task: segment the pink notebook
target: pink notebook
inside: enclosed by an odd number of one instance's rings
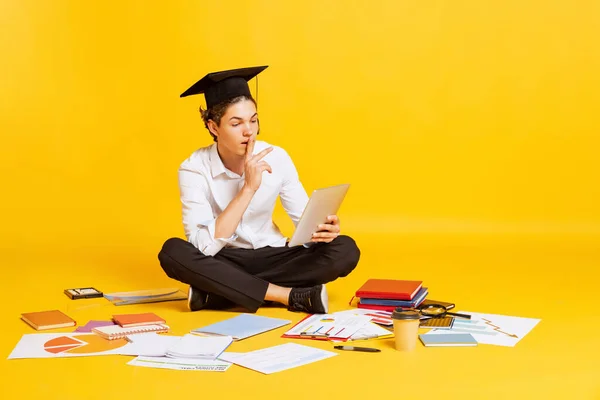
[[[78,327],[74,332],[92,332],[92,329],[98,327],[115,325],[116,324],[112,321],[96,320],[90,320],[86,325]]]

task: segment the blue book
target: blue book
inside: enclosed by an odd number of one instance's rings
[[[377,305],[388,306],[403,307],[412,308],[416,307],[424,301],[428,293],[428,288],[422,287],[417,293],[413,299],[409,301],[401,300],[390,299],[372,298],[360,298],[360,303],[363,304]]]
[[[252,314],[240,314],[238,316],[225,320],[203,327],[192,330],[192,333],[203,335],[215,335],[232,336],[234,340],[240,340],[262,333],[278,328],[291,323],[291,321],[287,320],[269,317],[259,316]]]
[[[455,333],[433,334],[420,334],[419,337],[424,346],[429,347],[437,347],[444,346],[448,347],[459,346],[477,346],[478,343],[471,334],[467,333],[463,333],[459,334]]]

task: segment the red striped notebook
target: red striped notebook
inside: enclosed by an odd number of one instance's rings
[[[399,280],[383,279],[368,279],[362,287],[357,290],[355,296],[361,298],[375,298],[401,300],[412,300],[413,298],[422,286],[422,281]]]

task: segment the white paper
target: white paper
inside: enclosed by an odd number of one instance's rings
[[[254,351],[245,353],[237,353],[233,355],[226,353],[221,354],[220,359],[266,374],[270,374],[329,358],[338,355],[336,353],[293,343],[285,344]]]
[[[477,342],[481,344],[486,344],[513,347],[541,321],[537,319],[500,315],[476,313],[465,311],[458,312],[471,315],[471,320],[456,318],[452,329],[434,329],[426,334],[455,333],[471,333]]]
[[[173,346],[182,339],[182,336],[169,336],[155,333],[154,331],[150,333],[146,333],[131,335],[126,338],[131,342],[120,354],[127,355],[145,356],[154,357],[161,357],[166,355],[168,349]]]
[[[332,314],[314,314],[292,328],[285,333],[287,335],[325,335],[329,338],[347,339],[370,322],[372,317],[349,314],[334,315]]]
[[[168,348],[166,354],[168,357],[183,358],[197,358],[214,360],[232,343],[233,339],[231,336],[219,336],[203,337],[191,334],[186,334],[177,342]]]
[[[130,344],[124,339],[108,340],[92,333],[40,333],[36,334],[24,334],[7,359],[30,358],[47,358],[70,357],[93,356],[119,354],[126,352]]]
[[[216,372],[225,372],[231,365],[231,363],[219,360],[203,360],[182,358],[160,357],[138,357],[126,363],[129,364],[127,365],[177,370],[196,370]]]
[[[224,357],[230,360],[234,359],[233,358],[244,354],[245,353],[235,352],[224,352],[217,358],[225,360],[221,357]]]

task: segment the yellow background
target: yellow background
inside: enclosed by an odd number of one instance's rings
[[[127,310],[98,303],[72,302],[61,293],[66,287],[95,286],[106,292],[181,285],[166,279],[155,257],[165,238],[183,235],[176,174],[179,163],[197,148],[213,142],[199,119],[200,96],[182,99],[178,95],[207,72],[254,65],[270,65],[259,77],[260,139],[284,147],[292,155],[307,190],[344,182],[353,184],[340,213],[344,232],[356,238],[363,253],[359,267],[350,277],[329,285],[333,311],[342,310],[356,288],[369,277],[425,280],[433,299],[456,301],[458,309],[542,318],[542,322],[515,349],[487,346],[470,349],[420,349],[412,355],[397,354],[387,341],[373,344],[386,350],[378,355],[345,353],[333,359],[269,377],[235,367],[224,374],[167,371],[129,367],[125,357],[2,361],[8,399],[49,389],[52,399],[71,393],[123,391],[136,397],[214,395],[225,389],[233,395],[297,398],[299,388],[314,385],[316,396],[337,393],[389,396],[399,383],[409,398],[419,397],[431,375],[436,378],[426,392],[477,398],[512,397],[600,398],[598,362],[591,356],[599,324],[587,316],[600,314],[592,307],[600,252],[599,125],[600,82],[599,3],[594,1],[310,1],[284,3],[268,1],[174,1],[161,6],[141,1],[106,2],[7,0],[0,3],[0,155],[3,187],[0,241],[4,250],[2,293],[6,327],[0,347],[7,356],[22,334],[33,332],[17,318],[23,312],[59,307],[83,323]],[[129,311],[152,310],[167,318],[177,335],[229,315],[215,312],[186,313],[184,303],[129,307]],[[281,343],[279,331],[236,344],[232,351],[244,351]],[[297,320],[302,316],[268,308],[258,313]],[[275,219],[290,234],[291,225],[279,208]],[[378,381],[371,390],[361,383]]]

